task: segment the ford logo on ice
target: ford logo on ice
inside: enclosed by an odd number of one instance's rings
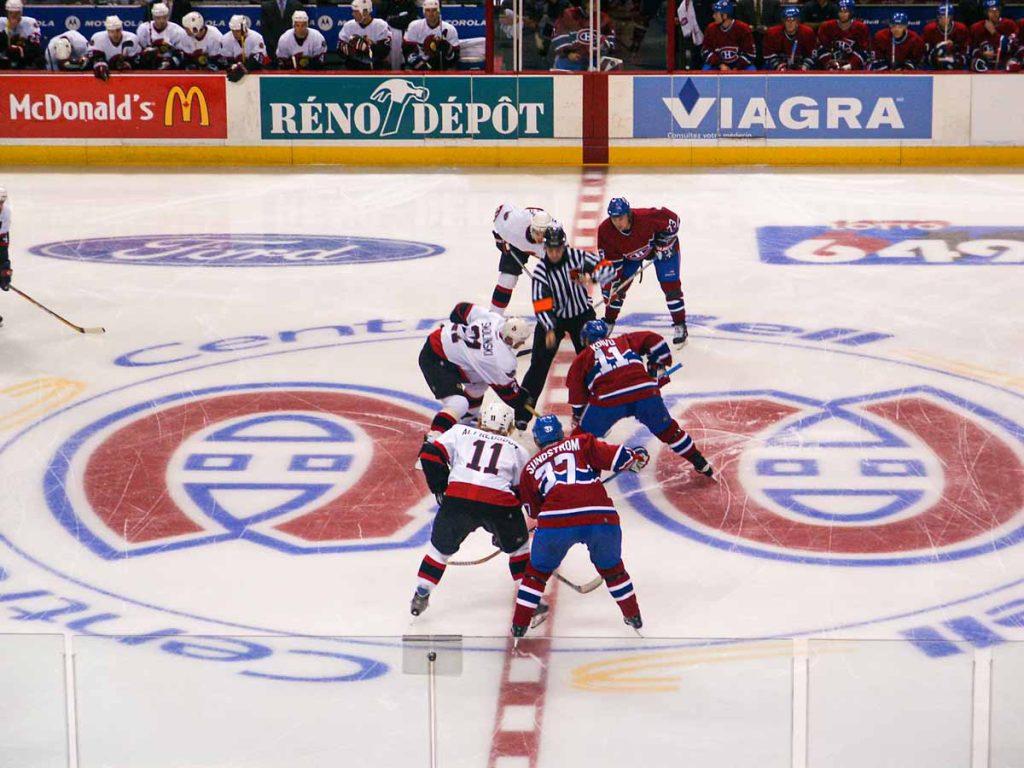
[[[318,236],[271,234],[178,234],[68,240],[33,246],[28,250],[35,255],[66,260],[122,264],[170,266],[247,267],[321,266],[406,260],[430,257],[444,252],[444,247],[428,243],[377,238],[323,235]]]

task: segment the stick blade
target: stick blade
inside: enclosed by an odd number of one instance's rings
[[[80,329],[83,334],[99,335],[107,333],[106,332],[105,328],[101,327],[85,327]]]

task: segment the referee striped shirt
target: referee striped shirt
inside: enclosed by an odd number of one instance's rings
[[[568,246],[563,257],[556,265],[544,257],[533,271],[532,294],[534,311],[540,324],[547,330],[554,330],[556,319],[568,319],[578,317],[593,306],[586,288],[577,280],[585,273],[591,275],[601,259],[595,254]]]

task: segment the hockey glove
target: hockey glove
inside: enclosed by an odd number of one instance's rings
[[[660,381],[661,378],[665,377],[666,365],[653,361],[648,361],[647,368],[648,375],[652,378]]]
[[[617,275],[617,271],[613,265],[607,261],[602,261],[595,267],[592,278],[603,286],[613,284]]]
[[[103,81],[109,81],[109,65],[105,62],[99,62],[93,66],[93,72],[95,77]]]
[[[241,63],[234,63],[229,69],[227,73],[227,79],[232,82],[235,83],[239,82],[247,73],[247,71]]]
[[[9,291],[11,284],[13,272],[11,268],[0,270],[0,290]]]
[[[629,449],[633,457],[633,463],[628,467],[630,471],[638,473],[648,464],[650,458],[649,453],[644,447],[634,447]]]

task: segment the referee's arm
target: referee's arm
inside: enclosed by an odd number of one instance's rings
[[[542,262],[534,272],[534,278],[532,284],[532,293],[533,307],[538,323],[548,332],[553,332],[555,328],[554,303],[553,293],[551,289],[545,263]]]

